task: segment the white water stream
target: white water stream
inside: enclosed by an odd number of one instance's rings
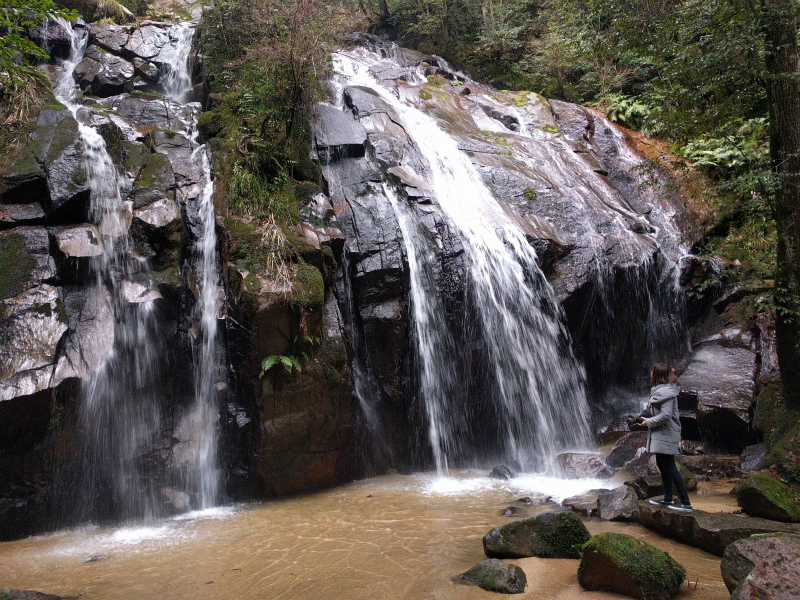
[[[583,370],[572,355],[559,306],[537,263],[536,255],[517,224],[512,222],[491,194],[467,156],[459,150],[457,144],[428,115],[395,96],[371,75],[368,68],[382,61],[379,55],[360,49],[347,54],[337,53],[333,57],[334,70],[344,78],[334,79],[334,89],[340,90],[346,85],[364,86],[381,97],[398,113],[402,126],[427,161],[429,172],[416,174],[423,180],[427,175],[436,202],[463,239],[467,258],[468,287],[490,363],[483,366],[494,381],[504,432],[505,455],[526,470],[540,470],[553,466],[552,461],[559,451],[587,446],[590,436]],[[453,355],[446,332],[431,330],[444,327],[442,309],[437,303],[424,262],[425,244],[410,227],[406,209],[388,192],[401,225],[411,273],[412,302],[424,400],[428,416],[429,436],[438,472],[445,471],[453,459],[464,458],[459,432],[463,421],[469,418],[446,398],[454,377]]]
[[[195,402],[181,421],[183,440],[175,461],[176,472],[167,478],[181,489],[158,489],[144,478],[140,469],[143,454],[159,442],[165,422],[163,389],[165,358],[164,338],[153,301],[161,297],[150,280],[148,262],[136,257],[128,231],[132,220],[132,202],[123,199],[122,189],[131,185],[117,170],[98,129],[90,124],[97,116],[78,102],[79,90],[72,76],[86,49],[87,36],[62,23],[72,36],[71,58],[62,62],[54,90],[57,99],[67,106],[77,120],[83,149],[82,166],[90,192],[89,219],[98,229],[104,251],[92,259],[91,268],[95,278],[95,302],[104,303],[114,322],[113,339],[105,356],[83,385],[79,414],[77,481],[67,486],[74,499],[69,506],[81,520],[103,518],[152,520],[169,512],[165,505],[208,508],[219,501],[219,471],[217,463],[218,393],[221,376],[217,323],[219,295],[211,170],[205,146],[198,146],[193,131],[191,157],[204,179],[197,210],[203,231],[193,252],[198,293],[195,312],[199,325],[194,356]],[[170,33],[176,61],[163,84],[168,97],[183,103],[191,87],[189,60],[194,26],[184,22],[171,28]],[[193,130],[201,110],[195,105]],[[143,291],[135,297],[125,291],[135,289]]]

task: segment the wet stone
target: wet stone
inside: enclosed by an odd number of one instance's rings
[[[488,559],[480,562],[459,577],[459,583],[466,583],[476,585],[487,591],[508,594],[524,593],[527,582],[524,571],[519,566],[507,564],[497,559]]]
[[[723,579],[731,595],[731,600],[782,599],[800,598],[800,535],[790,534],[761,534],[733,542],[725,549],[720,566]]]
[[[87,224],[72,227],[58,228],[52,230],[58,249],[68,257],[73,258],[80,258],[98,256],[103,253],[103,245],[97,228],[93,225]]]

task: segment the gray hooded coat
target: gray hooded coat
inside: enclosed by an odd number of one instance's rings
[[[676,384],[660,384],[652,387],[648,405],[652,416],[646,418],[648,430],[647,448],[648,452],[673,455],[680,454],[681,428],[677,397],[681,388]]]

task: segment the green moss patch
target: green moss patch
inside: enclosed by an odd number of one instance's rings
[[[321,308],[324,302],[324,280],[319,270],[315,267],[302,261],[297,267],[296,273],[293,282],[292,301],[297,304],[305,308]]]
[[[581,560],[578,570],[578,580],[581,586],[588,590],[600,590],[615,591],[644,600],[667,600],[678,592],[686,576],[685,569],[666,553],[643,541],[629,535],[616,533],[603,533],[593,537],[583,546]]]
[[[492,530],[483,538],[484,551],[487,556],[499,558],[518,558],[535,556],[543,558],[576,558],[580,556],[578,548],[590,539],[590,535],[583,522],[577,514],[570,512],[552,512],[510,523]]]
[[[31,279],[36,263],[35,258],[27,251],[24,236],[13,232],[0,232],[0,298],[4,299],[14,297],[26,289],[26,285]]]
[[[785,522],[800,522],[800,513],[792,492],[789,487],[764,473],[753,473],[741,482],[737,487],[737,501],[744,511],[752,516],[765,518]]]

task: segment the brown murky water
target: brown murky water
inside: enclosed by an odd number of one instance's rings
[[[541,497],[538,493],[569,495],[597,482],[569,482],[530,478],[498,483],[465,471],[453,479],[439,480],[429,475],[379,477],[308,496],[262,504],[231,507],[192,514],[145,527],[89,528],[0,544],[0,587],[24,588],[86,599],[310,599],[483,599],[499,597],[478,588],[452,584],[451,578],[484,559],[481,538],[490,528],[510,521],[499,512],[521,496]],[[616,531],[635,535],[666,551],[686,568],[691,586],[685,584],[679,598],[729,599],[721,578],[718,557],[660,537],[635,524],[608,523],[593,519],[586,522],[590,532]],[[618,595],[583,591],[576,581],[577,560],[530,559],[510,561],[524,568],[529,584],[526,593],[514,597],[566,599],[614,598]],[[696,507],[711,511],[736,509],[734,499],[726,494],[731,485],[706,486],[703,494],[692,495]],[[526,512],[533,514],[548,509],[537,505]]]

